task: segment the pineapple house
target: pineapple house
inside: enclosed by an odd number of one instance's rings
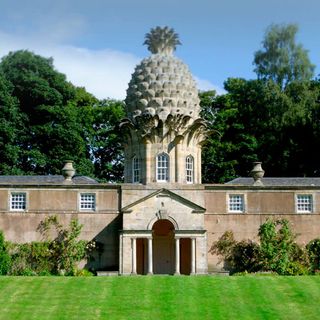
[[[77,218],[83,226],[81,237],[87,240],[95,240],[101,244],[101,250],[94,260],[87,263],[86,267],[93,270],[112,271],[117,274],[157,274],[188,275],[218,272],[225,268],[223,261],[209,252],[212,244],[227,230],[232,230],[237,240],[248,239],[256,240],[258,227],[269,218],[288,219],[299,236],[297,240],[303,244],[317,237],[320,229],[320,178],[265,178],[261,163],[256,163],[250,178],[238,178],[225,184],[201,184],[201,149],[209,133],[205,121],[201,119],[198,92],[195,82],[188,68],[174,53],[180,42],[174,30],[167,27],[155,27],[146,35],[145,42],[151,54],[137,65],[128,86],[126,100],[126,116],[121,122],[125,160],[124,183],[120,184],[99,183],[91,178],[76,175],[72,162],[66,163],[61,176],[0,176],[0,227],[7,240],[20,243],[41,240],[36,227],[49,215],[57,214],[62,224],[67,225],[72,218]]]

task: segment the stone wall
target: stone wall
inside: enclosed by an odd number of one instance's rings
[[[0,187],[0,228],[4,233],[7,240],[19,243],[42,240],[37,229],[38,225],[48,214],[57,214],[62,224],[67,225],[72,218],[77,218],[83,226],[81,234],[82,239],[90,240],[95,239],[103,243],[104,251],[101,257],[97,256],[92,265],[97,269],[119,270],[119,232],[123,229],[128,231],[145,230],[151,234],[152,223],[158,219],[167,217],[175,220],[180,230],[194,231],[200,233],[187,236],[197,237],[197,245],[196,252],[199,270],[206,271],[206,258],[208,262],[209,271],[220,269],[223,265],[217,263],[219,258],[208,253],[211,246],[225,231],[232,230],[237,240],[246,239],[257,240],[258,227],[270,217],[277,219],[282,218],[289,220],[294,231],[299,234],[297,239],[299,243],[305,244],[311,240],[320,236],[320,191],[315,187],[297,187],[285,188],[263,187],[259,188],[239,186],[217,185],[185,185],[179,184],[159,184],[139,185],[128,184],[118,185],[83,185],[35,186],[25,185]],[[296,213],[295,202],[296,194],[313,194],[313,212],[308,214]],[[10,210],[10,192],[27,192],[27,210],[19,212]],[[92,212],[83,212],[79,210],[79,195],[83,192],[96,193],[96,210]],[[228,198],[229,194],[243,194],[245,205],[244,213],[228,213]],[[124,247],[123,258],[130,264],[131,245],[129,241]],[[149,198],[150,195],[162,189],[170,190],[171,194],[159,194]],[[130,207],[128,211],[121,214],[121,208]],[[196,210],[204,208],[204,212]]]
[[[57,215],[61,224],[67,226],[70,222],[70,220],[76,218],[83,227],[80,235],[80,239],[89,240],[95,239],[103,244],[104,251],[102,255],[95,254],[95,261],[91,262],[90,267],[106,270],[110,269],[114,270],[118,270],[119,258],[119,231],[122,227],[122,218],[119,212],[119,190],[116,188],[84,186],[79,187],[75,186],[71,188],[61,186],[56,188],[44,186],[38,188],[34,186],[19,186],[15,188],[4,188],[0,189],[0,228],[4,233],[6,240],[18,243],[22,243],[42,240],[41,235],[37,230],[39,223],[45,219],[48,215]],[[87,193],[87,192],[96,194],[96,210],[93,212],[80,212],[78,202],[79,193]],[[10,205],[9,201],[11,192],[25,192],[27,195],[27,207],[25,211],[10,211]]]
[[[265,222],[268,218],[279,219],[288,219],[294,232],[298,234],[297,241],[301,244],[306,244],[312,239],[320,237],[320,210],[319,206],[320,194],[317,190],[308,188],[291,188],[287,190],[283,187],[282,190],[263,189],[233,189],[226,187],[225,190],[206,190],[205,195],[205,206],[207,210],[204,219],[205,228],[207,233],[208,271],[215,271],[223,268],[223,264],[218,257],[209,253],[210,248],[213,242],[219,239],[224,232],[228,230],[233,231],[236,240],[245,240],[250,239],[258,242],[258,232],[259,226]],[[312,194],[314,201],[313,212],[309,214],[303,213],[296,213],[295,202],[295,194]],[[245,203],[245,212],[237,214],[229,213],[227,208],[228,194],[244,194]]]

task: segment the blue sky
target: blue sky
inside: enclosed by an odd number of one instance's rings
[[[61,72],[65,73],[70,81],[77,85],[86,87],[88,91],[100,98],[112,98],[123,99],[132,72],[135,66],[141,59],[149,54],[146,47],[142,45],[145,35],[151,27],[167,25],[174,28],[180,37],[182,45],[177,48],[176,55],[186,63],[195,77],[201,90],[215,89],[222,93],[224,81],[229,77],[243,77],[247,79],[255,78],[252,64],[254,52],[260,48],[265,29],[272,23],[296,23],[300,26],[297,39],[309,52],[311,61],[317,66],[316,75],[320,72],[320,43],[319,39],[320,29],[320,0],[219,0],[165,0],[159,1],[147,0],[29,0],[0,0],[0,56],[6,55],[10,50],[29,49],[41,55],[54,58],[56,68]]]

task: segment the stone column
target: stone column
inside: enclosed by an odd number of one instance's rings
[[[179,162],[180,158],[179,160],[180,154],[180,141],[177,141],[175,148],[175,181],[176,183],[180,182],[179,179],[180,181],[179,172],[179,168],[180,164]]]
[[[180,238],[175,238],[175,273],[173,274],[177,275],[180,275]]]
[[[119,244],[119,273],[122,274],[123,274],[123,235],[124,234],[120,233]]]
[[[197,178],[195,182],[196,183],[197,183],[201,184],[202,182],[201,165],[202,159],[201,154],[202,148],[200,145],[197,152],[197,165],[195,169],[194,167],[194,170],[197,174]]]
[[[191,275],[194,275],[196,272],[196,238],[191,238]]]
[[[151,143],[148,141],[146,141],[145,146],[145,182],[148,183],[152,182],[153,178],[152,180],[151,162]]]
[[[136,238],[131,238],[132,252],[132,270],[131,274],[134,275],[138,274],[137,273],[136,255]]]
[[[148,273],[146,274],[150,275],[153,274],[153,261],[152,244],[152,238],[148,238]]]

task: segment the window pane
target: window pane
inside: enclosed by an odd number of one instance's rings
[[[186,179],[187,183],[193,183],[194,171],[194,160],[192,156],[188,156],[186,159]]]
[[[229,195],[229,211],[232,212],[243,212],[244,210],[244,206],[243,195]]]
[[[139,160],[136,156],[135,158],[134,156],[132,165],[133,169],[133,182],[135,183],[140,182],[140,158]]]
[[[167,154],[163,153],[157,156],[157,181],[169,181],[169,158]]]
[[[12,193],[11,196],[11,202],[10,207],[11,205],[11,210],[25,210],[26,208],[26,193]]]
[[[297,212],[312,212],[313,201],[312,200],[312,195],[297,195]]]
[[[94,211],[95,209],[95,194],[91,194],[87,193],[89,194],[81,194],[80,197],[80,210],[90,211]]]

